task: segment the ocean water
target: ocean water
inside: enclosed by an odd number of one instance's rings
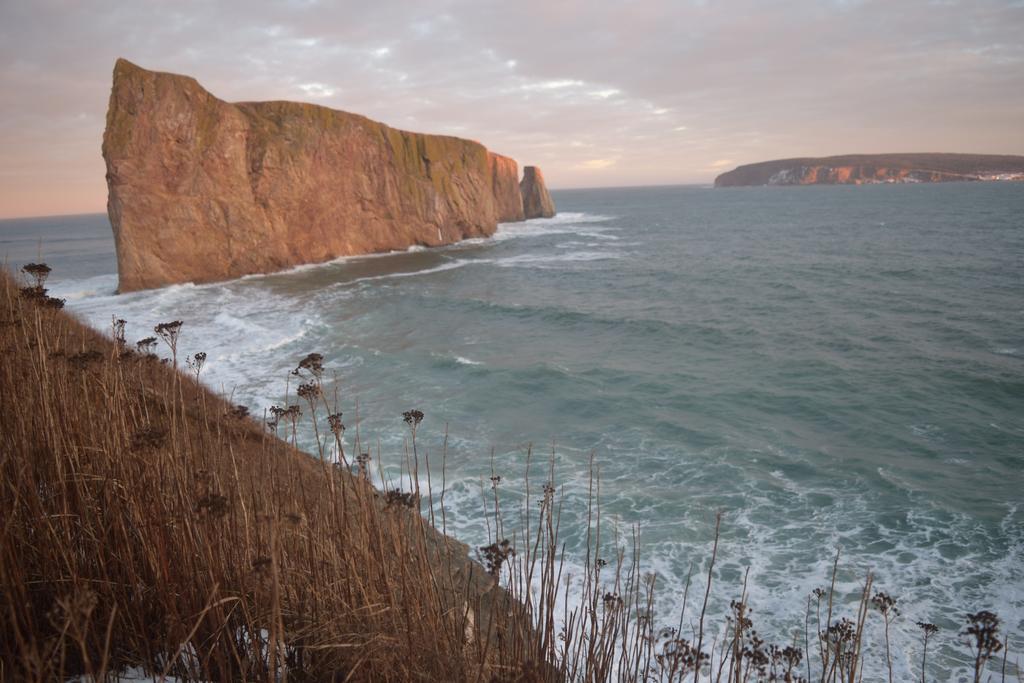
[[[770,642],[803,644],[805,601],[815,587],[827,587],[834,553],[840,548],[840,615],[851,616],[866,571],[874,572],[876,587],[898,597],[902,614],[893,625],[897,680],[913,679],[920,656],[918,621],[935,622],[942,630],[929,646],[930,679],[967,681],[968,652],[959,635],[968,611],[995,610],[1010,636],[1010,669],[1024,641],[1024,183],[854,187],[736,188],[669,187],[555,192],[558,217],[502,226],[495,237],[442,248],[346,260],[212,285],[182,285],[116,296],[116,267],[105,215],[1,222],[0,251],[11,267],[40,258],[53,266],[52,294],[67,298],[67,308],[98,328],[108,328],[112,316],[127,319],[129,340],[148,336],[156,322],[183,319],[182,353],[208,352],[203,381],[259,413],[283,399],[289,370],[308,352],[320,352],[337,379],[351,450],[358,408],[360,436],[394,471],[408,435],[400,413],[416,407],[427,415],[416,439],[437,466],[447,431],[447,529],[473,546],[486,543],[491,472],[503,476],[498,491],[511,515],[520,504],[527,448],[534,446],[534,490],[543,483],[549,456],[564,503],[562,526],[571,567],[583,562],[589,463],[599,470],[607,556],[639,525],[644,568],[658,576],[657,621],[675,626],[687,575],[693,570],[691,594],[702,594],[716,512],[724,515],[711,609],[718,628],[747,571],[755,627]],[[884,676],[884,651],[873,646],[867,662],[870,680]],[[866,638],[878,645],[882,620],[875,617]],[[683,624],[696,620],[692,602]]]

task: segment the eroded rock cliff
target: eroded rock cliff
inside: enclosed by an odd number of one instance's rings
[[[543,175],[538,167],[526,165],[520,187],[525,218],[547,218],[555,216],[555,209],[554,204],[546,187]]]
[[[227,103],[208,93],[194,78],[145,70],[123,59],[116,63],[103,143],[109,193],[108,211],[115,238],[121,292],[184,282],[209,282],[346,256],[408,248],[412,245],[437,246],[467,238],[493,235],[498,222],[524,220],[524,209],[515,160],[489,152],[479,143],[459,138],[403,132],[358,115],[309,104],[287,102]]]
[[[760,185],[863,184],[886,183],[924,183],[960,181],[1009,180],[1024,179],[1024,156],[928,153],[909,154],[849,155],[832,157],[783,159],[744,165],[715,178],[716,187]]]

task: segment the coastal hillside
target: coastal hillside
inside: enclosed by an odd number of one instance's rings
[[[1024,180],[1024,156],[925,153],[911,154],[848,155],[816,158],[797,158],[768,161],[740,166],[733,170],[719,175],[715,180],[715,187],[775,185],[910,183],[965,181]]]
[[[525,213],[516,160],[493,153],[474,140],[401,131],[361,116],[316,105],[282,101],[229,104],[215,97],[189,76],[149,71],[120,58],[115,65],[102,151],[107,167],[108,211],[117,247],[120,292],[184,282],[210,282],[353,255],[405,249],[413,245],[437,246],[494,233],[498,222],[520,221],[543,213]]]
[[[496,580],[504,558],[497,543],[486,567],[469,559],[466,546],[441,534],[418,512],[430,502],[428,494],[394,483],[383,491],[370,484],[381,454],[340,452],[345,425],[321,378],[324,372],[315,353],[297,361],[298,390],[286,407],[274,408],[258,421],[199,385],[205,353],[182,358],[175,350],[189,323],[171,320],[131,344],[125,335],[141,333],[128,321],[113,321],[112,340],[75,321],[43,287],[48,267],[32,263],[24,269],[37,281],[22,288],[0,270],[0,586],[0,680],[62,681],[81,676],[100,681],[129,668],[161,680],[169,674],[183,680],[393,680],[490,680],[496,671],[519,671],[530,660],[536,672],[542,659],[523,614]],[[319,419],[321,459],[315,460],[286,441]],[[410,410],[405,425],[412,433],[424,415]]]

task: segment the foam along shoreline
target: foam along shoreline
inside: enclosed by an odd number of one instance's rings
[[[619,240],[618,236],[603,233],[593,229],[587,230],[571,229],[576,226],[584,227],[590,224],[599,224],[614,220],[613,216],[571,212],[558,214],[554,217],[533,219],[522,222],[499,224],[496,232],[491,237],[471,238],[447,245],[432,247],[413,245],[405,249],[337,257],[328,261],[302,264],[271,272],[250,274],[231,279],[211,282],[183,282],[124,293],[122,297],[131,297],[144,293],[152,294],[161,290],[180,288],[206,288],[222,286],[235,282],[257,281],[281,277],[338,266],[417,254],[448,254],[462,250],[511,240],[562,234],[583,236],[607,240]],[[50,289],[70,302],[99,297],[118,295],[118,274],[112,273],[76,280],[56,280]],[[421,271],[410,271],[409,276]]]
[[[252,276],[224,282],[200,284],[186,283],[116,295],[116,274],[53,283],[52,294],[67,299],[69,309],[97,330],[108,331],[111,317],[128,319],[135,330],[149,328],[165,319],[184,319],[188,328],[180,349],[184,355],[201,352],[209,354],[203,380],[216,389],[235,392],[236,400],[260,411],[277,399],[276,386],[268,386],[265,374],[287,371],[274,349],[303,349],[308,343],[301,340],[321,340],[337,318],[324,307],[361,297],[363,288],[415,279],[466,268],[577,269],[598,266],[601,258],[620,258],[620,241],[602,240],[602,247],[544,250],[528,257],[515,251],[505,253],[510,240],[525,246],[547,244],[555,236],[603,229],[610,237],[616,230],[612,216],[568,212],[551,219],[541,219],[501,226],[495,237],[460,243],[441,248],[340,258],[334,263],[307,265],[286,272]],[[358,352],[339,352],[336,363],[361,364],[364,360]],[[478,361],[471,353],[462,355]]]

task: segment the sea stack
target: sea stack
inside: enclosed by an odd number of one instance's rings
[[[499,222],[521,221],[525,216],[516,160],[490,152],[476,141],[401,131],[361,116],[314,105],[284,101],[228,103],[210,94],[194,78],[146,70],[120,58],[115,65],[103,144],[107,173],[109,218],[114,231],[121,292],[185,282],[210,282],[330,260],[337,257],[405,249],[413,245],[440,246],[467,238],[492,236]],[[544,212],[531,215],[551,215],[550,198]],[[540,182],[541,197],[549,197]]]
[[[549,218],[555,216],[555,209],[554,204],[546,187],[542,172],[539,167],[526,165],[520,187],[525,219],[538,218]]]

